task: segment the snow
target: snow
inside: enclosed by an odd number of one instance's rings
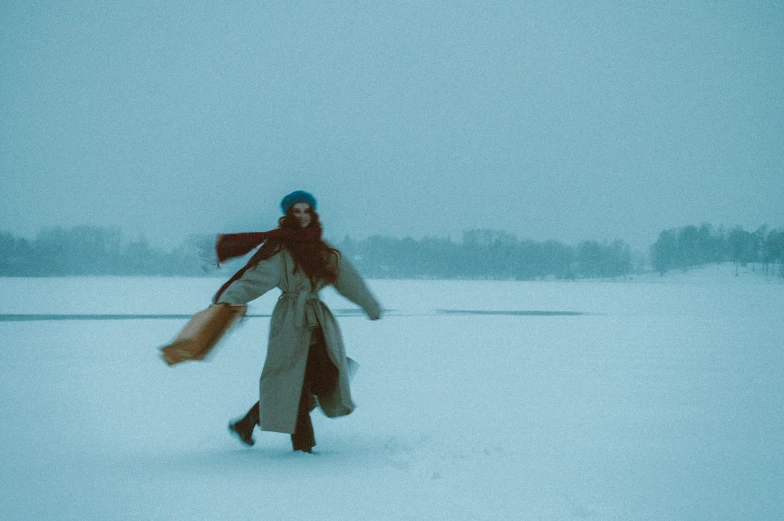
[[[139,278],[0,279],[0,461],[1,519],[146,520],[298,519],[459,520],[537,519],[656,520],[784,520],[784,320],[784,287],[775,279],[731,274],[675,274],[618,282],[369,281],[388,311],[383,321],[369,321],[333,291],[323,297],[338,314],[349,354],[362,365],[352,385],[358,409],[349,417],[332,420],[313,413],[318,455],[292,454],[288,435],[256,432],[256,447],[246,449],[226,431],[227,420],[242,414],[255,400],[269,318],[251,317],[229,336],[211,361],[168,368],[157,356],[157,347],[171,339],[186,320],[165,315],[189,315],[206,306],[220,279]],[[52,315],[158,315],[162,318],[97,320],[53,319]],[[268,315],[277,296],[271,293],[253,304],[250,314]],[[10,316],[26,313],[51,319],[21,321]]]

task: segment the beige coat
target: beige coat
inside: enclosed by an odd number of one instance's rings
[[[326,416],[335,417],[349,414],[356,408],[350,394],[348,363],[337,321],[326,305],[319,299],[318,292],[325,285],[320,282],[315,289],[302,271],[294,273],[295,264],[290,254],[285,249],[248,270],[225,290],[218,301],[234,305],[244,305],[276,287],[282,291],[271,317],[267,354],[260,380],[260,425],[263,430],[287,433],[294,433],[312,330],[319,326],[322,330],[330,358],[339,371],[338,384],[331,394],[318,397],[318,404]],[[333,285],[340,294],[361,307],[371,319],[380,319],[381,307],[353,266],[342,256],[338,262],[338,277]]]

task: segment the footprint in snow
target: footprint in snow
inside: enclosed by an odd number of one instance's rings
[[[503,452],[503,448],[500,444],[456,447],[453,441],[445,440],[438,444],[430,434],[422,434],[417,437],[409,438],[394,436],[388,439],[385,444],[385,462],[396,469],[429,479],[435,480],[447,477],[464,465],[485,464],[491,458]]]

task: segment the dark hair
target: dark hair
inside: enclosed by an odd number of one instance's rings
[[[304,241],[293,239],[281,239],[282,246],[286,248],[295,262],[294,274],[301,268],[310,281],[314,289],[320,279],[330,284],[337,280],[337,261],[341,255],[340,251],[330,246],[322,240]],[[287,210],[285,215],[279,219],[279,228],[300,229],[300,222],[293,216],[293,206]],[[311,208],[311,221],[308,228],[318,228],[320,236],[321,228],[319,216],[317,212]]]

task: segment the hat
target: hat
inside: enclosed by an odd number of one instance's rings
[[[316,200],[313,195],[305,191],[299,190],[288,194],[281,200],[281,208],[284,214],[285,214],[290,207],[298,203],[308,203],[315,211],[317,205]]]

